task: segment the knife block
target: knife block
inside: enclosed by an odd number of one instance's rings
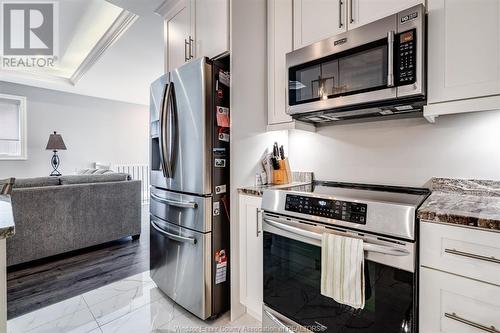
[[[291,173],[289,164],[288,159],[283,159],[285,160],[279,160],[279,169],[277,170],[273,170],[273,184],[277,185],[281,185],[290,183],[292,179],[291,177]]]

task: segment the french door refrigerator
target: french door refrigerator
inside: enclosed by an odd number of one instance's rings
[[[229,111],[229,78],[227,61],[211,61],[206,58],[201,58],[192,61],[162,76],[151,84],[150,122],[151,191],[150,199],[150,276],[162,291],[177,303],[201,319],[213,318],[229,309]]]

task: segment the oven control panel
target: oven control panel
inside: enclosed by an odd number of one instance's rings
[[[417,45],[416,40],[416,30],[415,29],[404,32],[397,35],[396,40],[397,49],[396,54],[396,85],[405,85],[414,83],[416,80],[416,49]]]
[[[367,204],[351,202],[318,198],[296,195],[286,194],[285,210],[288,211],[338,220],[360,224],[366,224],[367,210]]]

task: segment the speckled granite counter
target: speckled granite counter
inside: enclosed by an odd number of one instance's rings
[[[434,178],[431,185],[432,193],[418,211],[418,217],[423,220],[434,222],[460,225],[498,231],[500,232],[500,181],[470,180],[439,178]]]
[[[299,191],[301,186],[307,186],[313,182],[313,173],[309,172],[292,172],[293,178],[293,182],[289,184],[277,185],[267,185],[255,186],[241,187],[237,189],[240,194],[252,195],[257,196],[262,196],[264,190],[269,189],[291,188],[292,187]]]
[[[12,209],[10,196],[0,195],[0,239],[4,239],[14,235],[15,228]]]
[[[302,187],[309,186],[311,186],[310,183],[304,182],[293,182],[289,184],[279,185],[271,185],[253,186],[238,188],[238,192],[241,194],[252,195],[257,196],[261,196],[263,195],[263,191],[269,189],[279,189],[288,188],[286,189],[292,188],[295,190],[300,191]]]

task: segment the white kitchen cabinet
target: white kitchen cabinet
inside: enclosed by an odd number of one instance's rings
[[[239,195],[239,215],[240,237],[239,241],[240,265],[240,302],[247,307],[247,313],[251,315],[257,319],[261,320],[261,313],[263,298],[263,238],[262,231],[261,210],[262,197],[246,195]]]
[[[468,99],[475,99],[473,106],[465,105],[463,111],[459,102],[452,106],[456,110],[454,113],[487,110],[496,107],[490,103],[496,103],[497,108],[500,108],[500,98],[491,100],[491,96],[500,95],[500,0],[428,0],[428,106],[424,112],[425,116],[436,116],[440,114],[441,105],[436,104],[453,101],[462,101],[466,103]],[[452,113],[444,105],[442,113]]]
[[[294,50],[318,41],[355,28],[421,3],[424,0],[316,0],[294,0]]]
[[[287,104],[286,95],[287,97],[286,53],[291,52],[293,48],[293,0],[268,0],[267,5],[268,13],[267,17],[268,67],[268,122],[267,131],[277,130],[298,129],[311,131],[315,131],[314,125],[294,121],[286,112]]]
[[[286,53],[293,51],[293,0],[268,0],[267,4],[268,10],[268,14],[267,18],[268,22],[268,110],[268,124],[275,124],[291,122],[292,118],[286,114],[287,101],[286,100],[287,87],[286,62]]]
[[[182,0],[175,5],[169,12],[165,18],[164,25],[165,31],[164,29],[166,48],[166,55],[165,68],[167,72],[182,65],[190,59],[190,47],[189,42],[193,35],[191,28],[191,0]]]
[[[381,0],[377,1],[371,0],[344,0],[347,4],[347,8],[348,15],[347,20],[348,30],[350,30],[384,17],[388,16],[423,2],[423,0]]]
[[[164,32],[166,48],[165,70],[168,72],[195,58],[204,56],[212,58],[225,52],[229,51],[229,0],[181,0],[169,5],[168,8],[163,14],[165,19],[165,27]]]
[[[420,234],[421,243],[420,248],[420,289],[419,320],[420,332],[431,333],[468,333],[484,331],[497,332],[490,327],[500,328],[500,261],[500,234],[495,232],[460,226],[439,224],[421,221]]]
[[[427,333],[461,333],[494,332],[500,328],[500,287],[490,284],[423,267],[420,271],[420,310],[419,331]],[[496,330],[491,330],[493,326]]]
[[[293,11],[294,15],[293,19],[294,33],[294,49],[297,49],[331,36],[347,31],[347,0],[293,0]]]
[[[209,58],[215,57],[225,52],[229,51],[229,0],[195,0],[195,45],[194,49],[195,57],[205,56]]]
[[[420,223],[420,237],[422,241],[422,245],[420,249],[420,264],[423,266],[486,282],[500,286],[500,233],[475,229],[469,229],[459,226],[453,226],[427,222]],[[491,258],[497,258],[496,261]]]

